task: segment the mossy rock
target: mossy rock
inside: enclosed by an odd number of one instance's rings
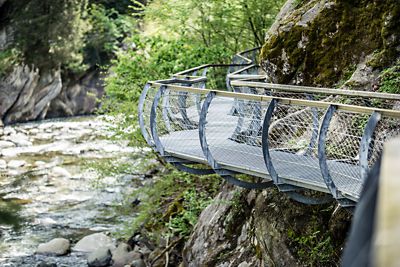
[[[278,33],[270,38],[263,46],[260,57],[263,67],[275,83],[298,83],[306,85],[332,86],[347,75],[348,66],[354,66],[363,60],[366,56],[375,52],[377,56],[371,63],[376,67],[385,67],[400,53],[395,49],[400,43],[400,8],[397,0],[381,1],[355,0],[357,1],[338,0],[330,2],[322,1],[309,1],[294,11],[282,21]],[[313,12],[312,19],[308,20],[303,17]]]

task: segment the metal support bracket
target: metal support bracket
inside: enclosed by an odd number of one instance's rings
[[[329,169],[327,162],[326,149],[326,139],[329,128],[330,123],[333,116],[337,109],[335,105],[330,105],[325,114],[319,130],[318,147],[318,154],[319,162],[321,173],[327,187],[331,192],[333,197],[338,200],[339,196],[339,193],[335,184],[330,174]]]
[[[360,172],[360,176],[363,181],[365,181],[369,172],[368,160],[369,160],[370,145],[372,140],[375,129],[377,125],[381,118],[381,114],[377,112],[373,112],[369,119],[367,124],[365,127],[363,135],[361,141],[359,151],[359,160]]]

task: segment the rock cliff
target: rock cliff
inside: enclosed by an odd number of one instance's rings
[[[26,65],[18,65],[11,72],[4,77],[0,78],[0,119],[6,124],[48,118],[79,115],[90,114],[99,106],[98,100],[102,97],[104,90],[98,70],[87,71],[82,77],[62,77],[60,69],[45,71],[41,71],[34,67],[30,67]]]

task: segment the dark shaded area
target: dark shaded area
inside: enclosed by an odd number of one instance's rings
[[[364,267],[373,266],[372,255],[372,244],[374,232],[377,196],[379,188],[379,176],[381,164],[381,159],[379,159],[374,166],[365,183],[361,198],[356,208],[347,244],[343,255],[342,264],[343,267]]]

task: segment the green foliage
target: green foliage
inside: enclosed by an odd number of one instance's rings
[[[213,0],[209,1],[179,0],[170,1],[164,0],[157,0],[150,3],[145,10],[145,18],[150,27],[154,31],[165,35],[179,37],[184,36],[190,39],[203,42],[204,45],[211,46],[223,43],[232,53],[245,48],[263,45],[265,33],[273,22],[275,16],[284,2],[283,0],[274,0],[266,1],[250,0],[246,1],[240,0]]]
[[[288,232],[288,237],[291,242],[295,244],[296,248],[296,253],[300,260],[306,264],[306,266],[327,266],[327,264],[332,264],[332,255],[335,251],[332,242],[331,238],[328,234],[324,234],[318,230],[312,231],[306,235],[298,236],[293,230],[289,229]]]
[[[23,0],[21,1],[12,1],[12,6],[10,14],[15,32],[16,45],[21,52],[25,60],[29,64],[34,64],[39,67],[52,68],[63,65],[73,69],[79,69],[82,59],[80,51],[83,45],[82,37],[86,29],[82,19],[85,14],[86,0],[65,0],[57,1],[57,4],[49,0]]]
[[[130,7],[132,3],[132,0],[89,0],[89,4],[95,4],[103,6],[105,9],[110,10],[114,10],[120,14],[129,14],[131,10]]]
[[[160,37],[147,37],[133,36],[127,43],[127,47],[135,47],[127,51],[120,51],[117,55],[117,59],[110,71],[111,75],[106,78],[106,89],[108,97],[103,103],[103,109],[115,114],[123,114],[131,116],[125,116],[120,125],[121,130],[118,134],[124,135],[123,130],[131,125],[137,125],[137,107],[138,99],[145,83],[150,80],[154,80],[166,78],[172,74],[195,66],[211,62],[222,62],[227,61],[230,56],[223,45],[224,44],[207,47],[198,43],[191,43],[185,40],[166,40]],[[134,133],[124,134],[133,144],[137,145],[142,144],[142,138],[138,129]]]
[[[15,65],[20,61],[20,57],[19,52],[15,49],[5,49],[7,50],[0,51],[0,76],[4,75],[10,71],[14,65]]]
[[[129,222],[123,234],[126,238],[138,231],[145,231],[150,236],[160,233],[165,236],[187,236],[191,231],[196,222],[200,213],[211,201],[218,190],[221,179],[213,175],[199,177],[178,171],[169,166],[165,170],[159,174],[159,178],[154,181],[154,184],[148,184],[136,190],[130,197],[131,200],[137,198],[142,201],[135,209],[136,215],[132,222]]]
[[[109,61],[113,56],[123,38],[133,31],[134,25],[133,19],[129,16],[125,15],[120,15],[115,9],[111,8],[107,9],[103,6],[98,4],[91,4],[87,21],[91,25],[91,29],[85,34],[85,62],[95,66],[96,64],[103,65],[109,62]]]
[[[382,92],[399,94],[400,92],[400,64],[398,64],[385,70],[381,73],[380,78],[380,91]]]

